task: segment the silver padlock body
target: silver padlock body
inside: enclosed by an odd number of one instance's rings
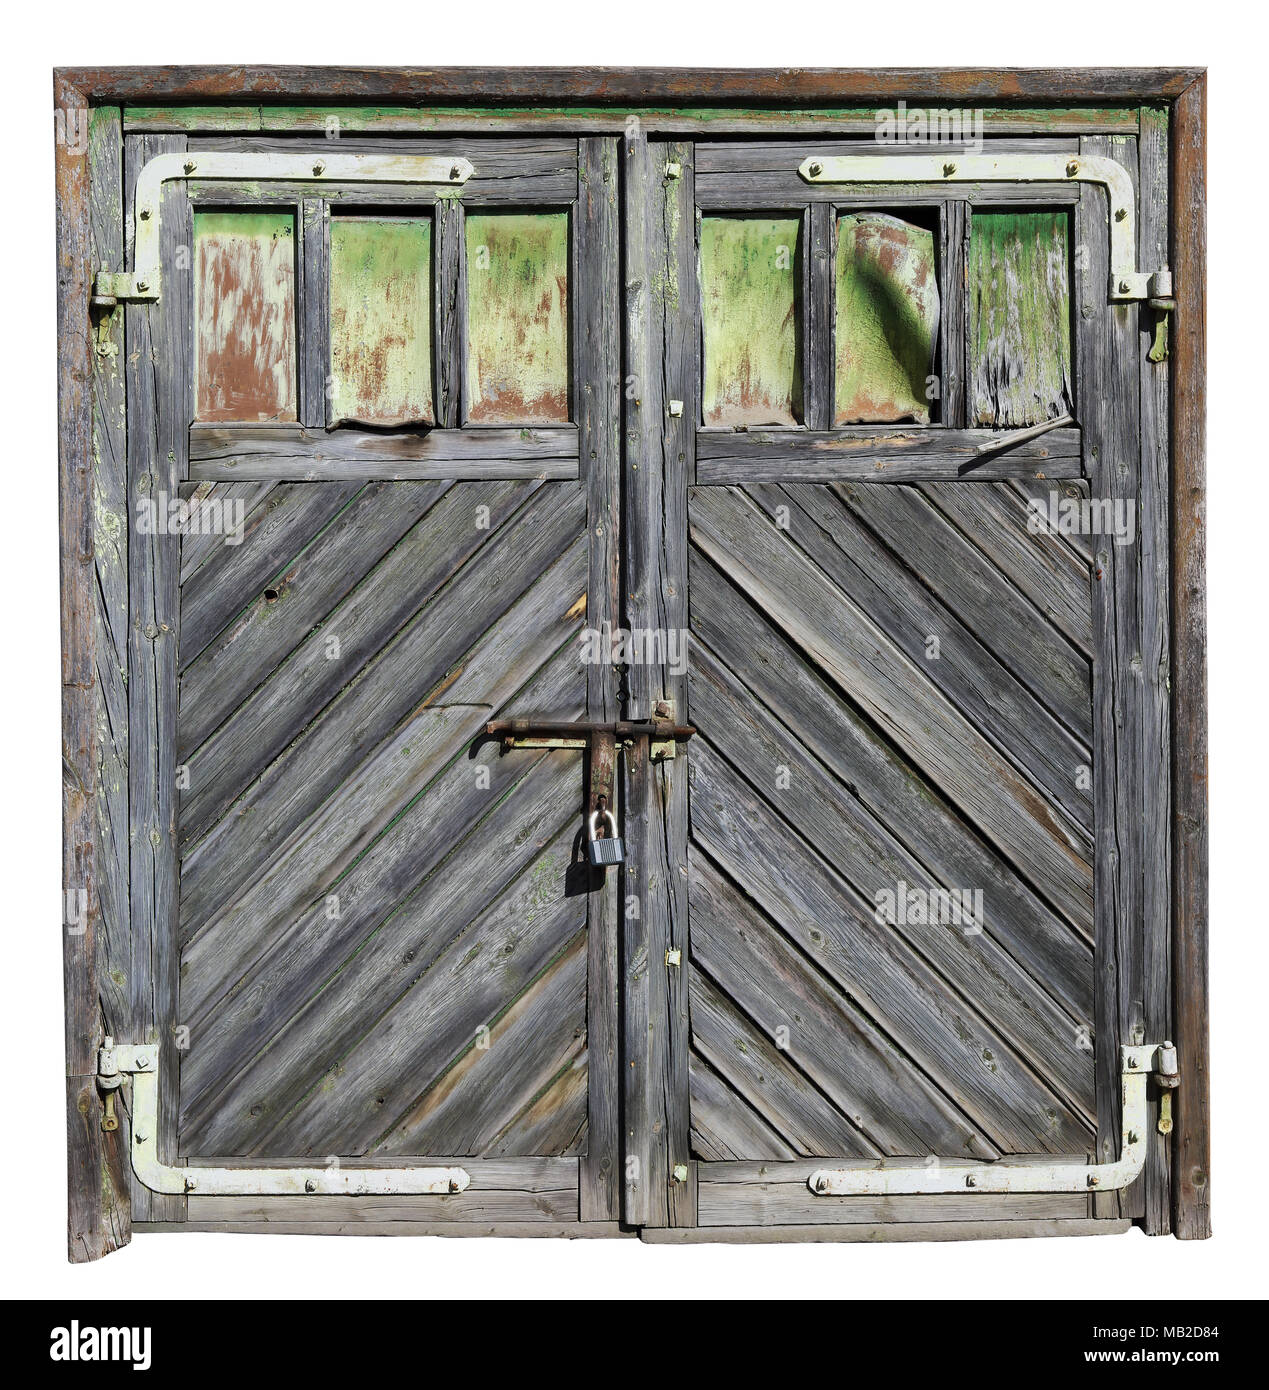
[[[624,848],[621,838],[595,838],[588,841],[589,860],[591,865],[597,867],[624,863]]]

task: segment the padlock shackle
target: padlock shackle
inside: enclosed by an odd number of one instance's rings
[[[603,809],[597,809],[591,812],[588,822],[589,839],[593,841],[598,839],[596,823],[600,816],[605,817],[612,830],[611,838],[615,839],[619,838],[618,828],[615,816],[611,810]]]

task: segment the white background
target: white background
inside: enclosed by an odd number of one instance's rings
[[[1263,40],[1250,31],[1251,7],[1155,5],[1144,11],[1103,3],[905,5],[628,3],[408,5],[235,3],[91,6],[60,0],[10,9],[7,30],[0,323],[3,346],[0,559],[5,569],[0,625],[0,804],[4,815],[0,1043],[0,1197],[5,1213],[0,1295],[14,1297],[134,1294],[156,1297],[629,1297],[912,1298],[1265,1296],[1265,1186],[1269,1179],[1269,1011],[1265,991],[1265,564],[1269,510],[1266,263]],[[353,65],[838,66],[1209,66],[1210,274],[1209,520],[1210,536],[1212,1070],[1214,1239],[1196,1244],[1141,1236],[932,1245],[664,1248],[633,1242],[514,1241],[171,1235],[147,1236],[93,1267],[66,1264],[60,911],[60,828],[53,146],[50,114],[52,66],[268,62]]]

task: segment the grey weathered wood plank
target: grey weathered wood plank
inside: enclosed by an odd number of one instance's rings
[[[191,476],[203,480],[349,481],[377,479],[414,480],[433,478],[578,478],[578,430],[572,425],[549,427],[474,427],[466,429],[437,429],[424,433],[387,433],[357,430],[315,430],[300,426],[249,427],[235,428],[196,426],[190,430]]]
[[[532,1154],[554,1154],[584,1158],[588,1145],[588,1107],[589,1073],[587,1051],[583,1048],[568,1067],[503,1133],[487,1150],[490,1157]],[[608,1224],[598,1220],[594,1225],[603,1226]]]
[[[579,934],[496,1020],[489,1023],[487,1035],[474,1034],[466,1040],[466,1051],[373,1148],[377,1153],[407,1156],[439,1150],[464,1154],[489,1152],[531,1102],[586,1050],[586,937]],[[559,1152],[529,1148],[520,1153]],[[584,1125],[584,1108],[578,1117]]]
[[[298,288],[299,419],[304,426],[320,428],[327,424],[328,408],[327,382],[330,374],[330,241],[328,204],[321,198],[307,197],[302,200],[299,219]]]
[[[571,545],[579,545],[580,496],[554,500],[554,509],[510,530],[500,547],[486,550],[477,565],[464,570],[434,601],[421,608],[376,659],[363,666],[344,667],[348,684],[324,712],[264,770],[247,765],[247,778],[255,777],[228,813],[183,864],[182,928],[186,936],[226,903],[216,884],[225,884],[224,869],[240,882],[265,863],[336,786],[407,718],[423,705],[436,704],[448,681],[502,616]],[[490,698],[487,691],[474,690],[467,703],[482,704]],[[230,755],[240,756],[241,748],[231,742]],[[532,642],[534,634],[521,634],[520,642]],[[190,776],[199,777],[196,762]],[[451,689],[445,698],[458,699]]]
[[[899,883],[930,892],[962,885],[939,883],[897,837],[878,822],[861,802],[779,725],[700,643],[693,653],[693,701],[703,730],[727,732],[717,740],[727,760],[767,804],[756,801],[755,832],[764,839],[763,818],[779,817],[819,851],[835,871],[826,880],[841,876],[858,894],[868,912],[884,891],[896,892]],[[1048,996],[1045,974],[1031,975],[1011,957],[1006,946],[1015,931],[984,892],[982,920],[975,934],[954,926],[873,925],[873,933],[905,944],[916,958],[937,970],[937,991],[949,986],[1000,1035],[987,1044],[998,1066],[1016,1066],[1021,1056],[1054,1092],[1019,1110],[1018,1125],[1048,1132],[1055,1122],[1047,1115],[1059,1095],[1082,1122],[1094,1116],[1091,1054],[1078,1046],[1078,1023]],[[760,666],[752,683],[761,689]]]
[[[191,417],[192,287],[189,276],[173,275],[157,305],[129,304],[126,310],[129,507],[134,526],[129,549],[129,794],[131,829],[130,875],[133,964],[129,982],[132,998],[131,1037],[138,1042],[158,1042],[162,1074],[175,1077],[180,1063],[174,1036],[178,959],[174,927],[177,907],[176,766],[177,649],[179,624],[179,537],[161,533],[140,534],[135,521],[145,509],[176,497],[185,472],[188,422]],[[166,264],[174,264],[177,245],[191,246],[189,206],[178,187],[168,185],[161,213],[161,250]],[[181,136],[137,137],[125,141],[125,184],[129,204],[142,164],[159,153],[185,148]],[[134,1212],[141,1219],[181,1219],[185,1199],[154,1194],[134,1182]],[[157,1144],[161,1159],[171,1162],[175,1155],[176,1087],[160,1088]]]
[[[721,1160],[741,1157],[760,1156],[776,1159],[793,1159],[797,1153],[764,1119],[756,1110],[733,1091],[701,1056],[694,1052],[689,1059],[692,1151],[697,1160]]]
[[[1091,744],[1091,673],[1089,661],[1031,605],[978,548],[972,545],[922,493],[907,487],[878,489],[851,482],[837,485],[837,493],[868,526],[928,586],[947,602],[981,642],[988,646],[1068,728],[1086,748]]]
[[[915,1064],[908,1087],[949,1096],[977,1130],[1004,1152],[1025,1152],[1035,1148],[1062,1153],[1089,1143],[1087,1122],[1042,1084],[980,1011],[946,988],[940,975],[895,932],[886,931],[875,919],[873,902],[864,903],[781,817],[760,805],[741,779],[698,737],[693,753],[693,836],[804,954]],[[946,964],[952,953],[938,950],[949,930],[938,926],[928,953]],[[1077,1043],[1072,1030],[1067,1048],[1073,1052]]]
[[[842,782],[879,822],[893,830],[902,826],[904,840],[928,870],[945,883],[980,885],[997,911],[996,928],[1010,953],[1076,1018],[1092,1030],[1092,932],[1083,940],[1032,893],[1010,865],[993,852],[897,754],[883,738],[742,600],[706,559],[693,550],[690,567],[693,650],[714,652],[733,671],[747,667],[764,672],[760,691],[751,691],[809,754]]]
[[[620,627],[621,599],[619,582],[621,481],[620,146],[616,139],[584,138],[578,141],[579,195],[575,239],[575,407],[580,462],[587,489],[588,572],[586,621],[593,631]],[[607,873],[589,895],[587,1152],[580,1165],[580,1215],[583,1220],[610,1221],[620,1216],[620,1099],[618,975],[619,935],[619,874]],[[587,664],[587,717],[605,722],[620,716],[616,674],[610,662]]]
[[[181,673],[179,735],[182,754],[197,748],[341,602],[352,587],[398,543],[445,491],[445,483],[409,484],[369,483],[294,559],[282,573],[271,576],[268,587],[252,600]]]
[[[394,865],[362,867],[339,887],[339,916],[311,909],[260,960],[248,982],[249,998],[234,998],[209,1021],[197,1059],[193,1047],[185,1137],[201,1151],[268,1146],[270,1131],[365,1032],[369,1023],[384,1016],[479,916],[533,872],[542,850],[576,814],[568,793],[577,784],[576,756],[558,751],[512,780],[491,781],[491,795],[474,815],[421,839],[419,877],[400,880],[400,907],[386,915],[375,908]],[[488,839],[508,846],[489,873],[476,878],[463,855],[445,855],[455,840],[464,843],[478,826]],[[458,799],[461,780],[456,774],[451,784],[424,798],[442,817]],[[375,852],[408,849],[413,824],[407,823]],[[532,833],[515,838],[525,825]]]
[[[1050,534],[1030,521],[1035,513],[1011,483],[984,487],[971,483],[941,482],[921,485],[922,494],[960,529],[1058,629],[1091,659],[1093,651],[1090,565],[1064,536]],[[1087,498],[1087,484],[1072,479],[1057,483],[1046,480],[1036,505],[1049,511],[1052,505],[1047,499],[1056,493],[1058,504]]]
[[[719,984],[714,983],[694,961],[692,973],[692,1025],[694,1046],[729,1100],[725,1107],[715,1098],[711,1107],[716,1115],[713,1128],[718,1133],[728,1126],[727,1111],[743,1096],[745,1114],[753,1116],[752,1127],[768,1131],[766,1148],[742,1150],[733,1132],[729,1140],[732,1158],[793,1157],[800,1154],[880,1156],[881,1151],[803,1075],[771,1036],[738,1011]],[[700,1129],[702,1122],[697,1103],[698,1081],[695,1055],[693,1059],[693,1129]]]
[[[357,494],[359,484],[341,481],[323,489],[290,485],[276,488],[245,522],[242,545],[226,546],[209,556],[180,590],[179,663],[184,670],[245,607],[260,596],[265,588]],[[171,537],[173,547],[179,547],[179,538]]]
[[[1070,818],[1063,834],[1086,860],[1091,857],[1092,794],[1079,775],[1090,759],[1088,744],[1073,736],[983,642],[972,624],[948,605],[950,557],[937,566],[932,595],[893,554],[877,544],[874,535],[827,489],[810,485],[775,486],[755,485],[745,491],[773,521],[782,506],[783,530],[909,659],[925,680],[938,689],[1059,812]]]
[[[801,244],[803,271],[801,292],[803,331],[801,344],[804,403],[803,423],[810,431],[829,431],[832,425],[835,372],[835,326],[833,312],[836,228],[836,210],[828,203],[816,203],[803,210]]]
[[[941,398],[938,418],[946,428],[961,429],[966,427],[967,339],[967,250],[971,209],[965,201],[950,199],[942,204],[939,226],[939,273],[941,308],[940,333],[940,386]]]
[[[650,1244],[703,1244],[868,1243],[930,1243],[1122,1234],[1132,1228],[1132,1222],[1075,1218],[1053,1219],[1021,1219],[958,1221],[954,1222],[905,1220],[878,1224],[748,1226],[712,1226],[680,1231],[670,1230],[640,1232],[641,1239]]]
[[[712,980],[725,982],[730,997],[771,1036],[780,1026],[789,1028],[787,1056],[861,1132],[860,1143],[885,1153],[963,1154],[984,1159],[996,1158],[999,1152],[950,1101],[929,1087],[912,1087],[910,1065],[856,1004],[811,963],[755,904],[746,884],[735,888],[715,861],[715,856],[732,847],[698,834],[694,823],[689,869],[693,923],[693,959]]]
[[[1167,364],[1150,362],[1148,355],[1154,325],[1145,311],[1138,325],[1141,403],[1141,501],[1138,527],[1141,539],[1140,605],[1141,661],[1143,676],[1143,923],[1144,1025],[1147,1040],[1175,1038],[1171,981],[1171,741],[1171,651],[1170,636],[1171,580],[1169,492],[1170,395]],[[1168,264],[1169,139],[1167,114],[1147,106],[1142,108],[1139,144],[1140,175],[1139,264]],[[1145,1228],[1149,1234],[1168,1234],[1172,1227],[1170,1140],[1151,1125],[1145,1184]]]
[[[433,284],[435,349],[433,354],[436,421],[439,428],[452,430],[461,427],[462,374],[466,358],[465,325],[466,283],[464,217],[463,205],[456,199],[438,199],[433,216],[434,259]]]
[[[1081,854],[1079,838],[1068,818],[1046,804],[981,734],[926,682],[907,657],[893,649],[878,661],[877,642],[884,639],[845,594],[733,489],[696,489],[691,514],[692,541],[792,637],[795,642],[891,737],[895,738],[929,778],[1015,863],[1026,865],[1029,878],[1076,927],[1092,916],[1092,870]]]
[[[1082,475],[1079,430],[1070,428],[1056,429],[1040,437],[980,457],[974,449],[992,441],[995,432],[924,427],[898,431],[857,426],[836,430],[699,430],[697,437],[697,483],[718,485],[757,482],[918,482],[972,477],[975,482],[1015,476],[1031,478],[1077,478]]]
[[[1139,604],[1140,531],[1135,529],[1132,544],[1115,544],[1113,536],[1094,535],[1093,629],[1094,633],[1094,779],[1097,831],[1095,870],[1097,981],[1096,1048],[1100,1162],[1118,1152],[1120,1142],[1119,1047],[1144,1039],[1143,962],[1143,690]],[[1098,185],[1084,187],[1077,213],[1077,242],[1088,247],[1087,263],[1077,275],[1083,306],[1093,311],[1077,315],[1080,379],[1079,407],[1089,450],[1091,492],[1094,499],[1120,499],[1140,508],[1140,371],[1136,305],[1107,304],[1108,247],[1105,231],[1109,214],[1105,193]],[[1135,187],[1137,180],[1136,141],[1087,136],[1080,145],[1088,154],[1113,157],[1126,165]],[[1144,1183],[1122,1192],[1097,1197],[1096,1215],[1140,1217],[1144,1212]]]

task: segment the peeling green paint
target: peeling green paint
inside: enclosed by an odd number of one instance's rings
[[[1000,428],[1026,426],[1065,414],[1072,409],[1069,277],[1069,214],[1064,211],[975,211],[972,215],[969,260],[970,423]]]
[[[466,252],[468,355],[468,420],[474,423],[549,424],[569,419],[568,304],[569,214],[562,213],[508,213],[468,215],[465,226]]]
[[[911,421],[929,424],[931,412],[926,380],[933,374],[940,310],[933,231],[885,214],[852,214],[841,217],[837,223],[835,424]]]
[[[333,217],[330,226],[330,315],[332,392],[331,422],[358,421],[381,425],[434,424],[431,341],[432,301],[431,266],[431,223],[429,218]]]
[[[796,219],[704,217],[700,228],[700,265],[704,369],[703,416],[706,426],[796,424],[801,392],[797,330],[796,274],[799,223]]]

